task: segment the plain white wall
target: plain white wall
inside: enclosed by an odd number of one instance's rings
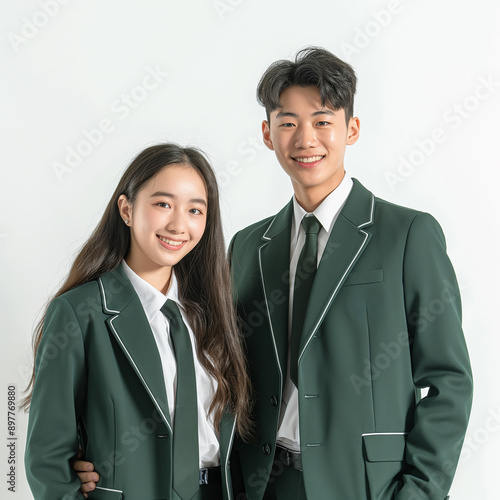
[[[255,88],[264,69],[276,59],[293,57],[297,50],[311,44],[326,47],[355,66],[360,81],[354,113],[361,118],[361,139],[347,152],[346,169],[380,197],[432,213],[442,224],[463,292],[464,325],[475,375],[475,399],[468,434],[452,492],[453,500],[495,499],[500,437],[500,395],[498,389],[498,234],[498,139],[500,132],[499,2],[495,1],[420,0],[310,1],[219,0],[196,1],[112,0],[26,0],[22,2],[2,2],[1,31],[1,189],[0,238],[2,363],[0,368],[5,402],[9,383],[16,385],[19,396],[29,376],[31,331],[45,301],[64,277],[74,254],[93,229],[124,168],[136,153],[152,143],[164,140],[199,146],[209,154],[220,180],[226,237],[252,222],[276,212],[291,197],[291,184],[259,137],[264,113],[255,100]],[[26,415],[17,413],[17,498],[31,498],[22,463],[26,425]],[[79,150],[84,155],[68,164],[68,150]],[[12,498],[6,484],[2,482],[0,498]],[[0,456],[7,471],[7,447]],[[6,430],[6,405],[0,420]],[[84,143],[86,133],[96,144]]]

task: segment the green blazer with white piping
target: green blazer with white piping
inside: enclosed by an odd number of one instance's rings
[[[76,455],[81,441],[85,450],[85,459],[93,462],[100,477],[97,490],[91,495],[94,500],[172,499],[172,430],[160,357],[146,316],[136,292],[120,266],[115,270],[68,292],[53,300],[47,312],[42,339],[36,358],[36,376],[30,412],[25,460],[27,477],[36,500],[84,499],[79,491],[81,484],[69,461]],[[220,430],[220,452],[223,498],[227,500],[233,497],[229,466],[229,456],[235,432],[235,418],[225,413]]]
[[[438,223],[428,214],[397,206],[376,198],[355,179],[354,186],[334,226],[317,271],[305,319],[299,358],[298,375],[300,430],[304,480],[307,497],[316,500],[390,500],[445,499],[451,484],[468,422],[472,397],[472,377],[467,350],[461,327],[461,305],[455,274],[446,253],[444,236]],[[293,206],[291,202],[276,215],[248,227],[234,236],[229,249],[233,276],[235,299],[245,334],[251,373],[257,396],[255,412],[259,430],[258,443],[238,446],[249,500],[262,499],[272,465],[284,379],[287,372],[287,354],[290,241]],[[420,399],[420,388],[427,388],[428,395]]]

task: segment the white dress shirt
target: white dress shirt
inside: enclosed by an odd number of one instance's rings
[[[294,196],[293,200],[294,208],[291,230],[290,265],[289,312],[288,333],[288,368],[284,387],[277,438],[278,444],[290,450],[300,451],[299,416],[298,390],[290,379],[290,353],[291,339],[294,283],[297,264],[305,239],[305,232],[301,224],[302,218],[309,215],[315,215],[321,225],[318,235],[318,245],[317,264],[318,266],[335,222],[348,197],[353,185],[351,177],[346,173],[337,188],[324,199],[314,212],[308,213],[301,207]]]
[[[179,307],[184,322],[188,330],[192,346],[195,369],[197,392],[199,451],[200,467],[212,467],[220,465],[219,452],[219,442],[213,426],[213,419],[208,413],[217,385],[216,381],[208,373],[200,363],[196,355],[196,341],[188,321],[183,307],[178,298],[178,284],[174,271],[172,270],[171,286],[165,295],[139,276],[123,260],[122,265],[141,302],[147,317],[157,345],[161,360],[170,416],[173,424],[175,417],[176,369],[176,361],[172,341],[169,330],[169,320],[160,310],[168,298],[173,300]]]

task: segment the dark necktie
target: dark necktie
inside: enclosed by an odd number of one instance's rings
[[[176,303],[168,299],[161,310],[170,321],[170,332],[173,341],[177,366],[177,378],[173,438],[173,488],[182,500],[190,500],[197,493],[199,486],[199,460],[198,427],[197,396],[195,372],[191,342],[187,328],[182,319],[180,311]]]
[[[290,376],[293,383],[298,387],[298,362],[301,339],[305,316],[317,266],[318,235],[321,225],[315,216],[305,216],[302,220],[301,224],[305,232],[305,241],[298,260],[294,284],[291,343],[290,372]]]

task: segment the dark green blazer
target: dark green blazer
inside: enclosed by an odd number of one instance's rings
[[[456,277],[446,253],[444,236],[438,224],[430,215],[394,205],[376,198],[355,179],[354,186],[334,226],[317,271],[305,320],[298,367],[301,448],[307,497],[316,500],[396,500],[445,499],[451,484],[468,422],[472,396],[472,378],[467,350],[461,327],[461,306]],[[235,235],[229,247],[237,308],[244,327],[252,380],[257,393],[256,416],[259,429],[258,444],[242,446],[239,452],[249,500],[261,499],[272,467],[284,379],[287,372],[287,351],[290,239],[293,206],[291,202],[276,215],[248,227]],[[428,396],[420,400],[420,388],[429,387]]]
[[[117,270],[72,290],[53,300],[47,312],[42,339],[36,359],[36,376],[30,412],[25,460],[27,477],[36,500],[84,499],[79,491],[81,484],[69,463],[78,451],[79,436],[84,445],[86,459],[93,462],[101,478],[92,499],[103,500],[149,500],[172,499],[171,469],[172,463],[172,429],[159,353],[147,319],[137,294],[120,266]],[[220,454],[224,499],[233,498],[229,472],[229,455],[235,431],[235,419],[227,413],[223,419],[220,435]]]

